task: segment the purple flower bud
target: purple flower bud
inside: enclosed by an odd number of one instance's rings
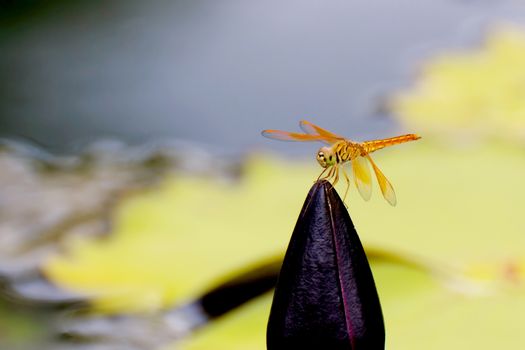
[[[384,349],[385,333],[381,308],[376,288],[367,258],[347,210],[340,198],[330,183],[326,181],[317,181],[311,189],[301,211],[289,244],[278,280],[271,309],[267,331],[267,350],[288,349],[322,349],[369,350]]]

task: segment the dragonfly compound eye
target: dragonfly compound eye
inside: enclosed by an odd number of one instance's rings
[[[320,151],[319,151],[317,155],[317,160],[319,164],[323,167],[325,167],[327,166],[326,161],[326,157],[324,152]]]

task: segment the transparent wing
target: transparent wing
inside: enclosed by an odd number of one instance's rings
[[[265,137],[272,139],[284,141],[293,141],[308,142],[319,141],[324,142],[333,143],[332,138],[327,138],[326,136],[318,135],[314,135],[299,133],[288,132],[279,130],[263,130],[261,134]]]
[[[391,184],[377,166],[370,156],[366,155],[369,161],[373,168],[377,178],[381,191],[385,199],[393,206],[395,206],[397,202],[396,196],[393,188]]]
[[[324,137],[332,139],[336,142],[344,139],[343,137],[333,133],[314,124],[305,120],[301,120],[300,122],[300,126],[302,130],[311,135],[320,135]]]
[[[371,197],[372,190],[371,181],[371,177],[369,168],[368,164],[363,157],[357,157],[351,161],[354,178],[355,183],[360,194],[364,200],[368,201]]]

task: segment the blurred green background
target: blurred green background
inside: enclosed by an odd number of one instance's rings
[[[271,290],[216,318],[206,314],[195,301],[217,286],[241,276],[261,277],[258,267],[279,264],[305,196],[321,170],[313,158],[319,145],[271,142],[259,135],[266,127],[297,132],[299,119],[307,119],[331,131],[359,141],[411,133],[421,134],[421,141],[378,151],[373,158],[397,190],[398,205],[390,208],[376,185],[371,201],[364,203],[353,186],[347,200],[351,216],[369,256],[383,307],[389,349],[520,349],[525,342],[525,224],[522,218],[525,199],[525,6],[519,1],[375,1],[363,3],[304,1],[21,1],[0,1],[0,237],[0,348],[22,349],[265,349],[265,330],[271,299]]]

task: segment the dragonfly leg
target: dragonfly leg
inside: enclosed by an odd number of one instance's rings
[[[335,177],[332,184],[334,186],[336,185],[339,179],[339,169],[338,165],[334,165],[334,170],[335,168],[334,173]]]
[[[327,179],[329,182],[334,177],[335,173],[335,166],[332,166],[328,174]]]
[[[324,173],[328,170],[328,168],[324,168],[324,169],[318,177],[316,181],[315,182],[319,181]]]
[[[319,178],[323,179],[321,180],[326,180],[330,181],[330,179],[333,175],[333,167],[328,167],[330,168],[326,168],[321,174]],[[327,175],[321,178],[321,175],[327,170],[329,170]]]
[[[344,171],[344,167],[341,168],[343,175],[344,175],[347,186],[346,187],[343,199],[343,202],[345,203],[345,207],[346,205],[345,200],[348,193],[348,192],[350,185],[350,180],[345,170]]]

